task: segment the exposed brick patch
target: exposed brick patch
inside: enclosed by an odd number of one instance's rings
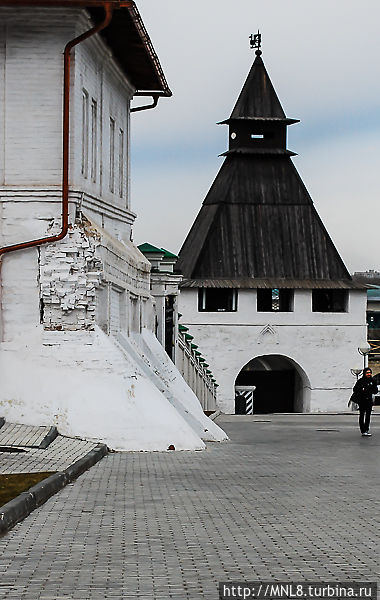
[[[102,275],[102,262],[96,255],[96,250],[100,242],[100,238],[96,231],[82,223],[77,223],[70,228],[67,236],[60,242],[40,247],[40,258],[41,317],[45,329],[52,330],[63,330],[93,329],[95,322],[96,300],[96,289],[100,283]]]

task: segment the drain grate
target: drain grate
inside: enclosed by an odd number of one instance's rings
[[[316,429],[316,431],[329,432],[337,432],[341,431],[339,429],[331,428],[318,428],[320,429]]]

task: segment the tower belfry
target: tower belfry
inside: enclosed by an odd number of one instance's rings
[[[241,287],[256,287],[257,280],[270,279],[280,280],[274,287],[286,284],[285,279],[301,281],[319,280],[331,287],[333,281],[346,281],[348,285],[351,278],[345,266],[314,207],[312,200],[291,159],[295,153],[287,149],[287,127],[300,121],[286,116],[267,72],[258,46],[253,64],[229,118],[219,123],[229,125],[229,148],[224,154],[226,158],[207,195],[200,211],[180,251],[177,267],[188,280],[234,280]]]

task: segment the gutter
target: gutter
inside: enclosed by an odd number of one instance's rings
[[[150,93],[137,92],[133,95],[136,96],[152,96],[152,100],[153,100],[152,104],[135,107],[130,109],[130,113],[135,112],[151,109],[156,107],[157,106],[160,95],[161,94],[156,93],[148,94]]]

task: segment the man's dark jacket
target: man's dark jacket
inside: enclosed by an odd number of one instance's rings
[[[356,396],[355,401],[358,405],[372,403],[372,395],[377,393],[378,389],[376,384],[373,378],[367,378],[363,376],[356,383],[353,389]]]

